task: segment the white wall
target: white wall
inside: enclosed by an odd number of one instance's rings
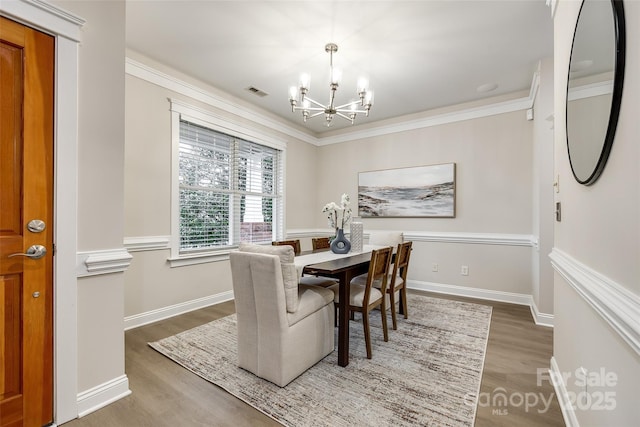
[[[556,266],[554,303],[555,307],[554,356],[558,371],[572,373],[581,366],[594,373],[602,369],[617,376],[616,385],[602,390],[615,393],[615,410],[581,410],[569,415],[571,420],[582,426],[631,426],[640,424],[640,407],[637,400],[640,395],[640,327],[638,321],[640,313],[640,155],[638,115],[640,111],[638,94],[640,90],[640,2],[625,1],[626,27],[626,66],[621,111],[613,147],[606,167],[600,179],[592,186],[582,186],[575,181],[571,173],[566,146],[565,115],[565,90],[555,90],[555,169],[560,178],[560,191],[555,198],[562,203],[562,222],[555,225],[555,244],[553,258]],[[572,40],[580,2],[561,0],[558,5],[554,21],[555,43],[555,88],[565,88]],[[565,385],[569,393],[578,393],[583,389],[571,378]]]

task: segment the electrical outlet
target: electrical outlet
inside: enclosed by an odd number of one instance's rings
[[[439,267],[437,263],[433,263],[432,266],[432,272],[438,272],[438,269]]]
[[[461,265],[461,275],[468,276],[469,272],[469,270],[468,266],[463,265],[462,267]]]

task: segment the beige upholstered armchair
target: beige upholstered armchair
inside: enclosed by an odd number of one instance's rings
[[[298,285],[296,268],[293,262],[294,254],[291,246],[275,246],[241,245],[239,252],[230,253],[230,258],[238,327],[238,360],[239,366],[263,378],[283,387],[334,350],[334,320],[333,291],[321,287]]]

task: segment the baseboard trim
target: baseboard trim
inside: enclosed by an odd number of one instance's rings
[[[114,402],[131,394],[129,387],[127,375],[123,375],[100,385],[80,393],[77,395],[78,417],[80,418],[98,410]]]
[[[411,280],[407,280],[408,288],[413,289],[458,296],[509,303],[520,305],[530,305],[531,296],[526,294],[511,293],[507,292],[475,288],[430,282]]]
[[[532,315],[536,324],[540,326],[553,327],[554,325],[553,320],[554,322],[554,315],[546,313],[542,313],[539,311],[534,299],[531,296],[531,301],[530,306]]]
[[[227,291],[221,293],[193,300],[134,315],[125,317],[124,322],[125,330],[132,329],[182,314],[199,309],[224,302],[234,299],[233,291]]]
[[[630,346],[636,353],[640,355],[640,297],[617,283],[585,265],[559,249],[554,248],[549,256],[553,267],[576,292],[615,330]]]
[[[550,361],[550,373],[551,381],[555,391],[561,410],[566,427],[579,427],[579,423],[575,414],[565,383],[561,380],[563,377],[556,360],[553,356]]]
[[[484,289],[475,288],[446,284],[413,280],[407,280],[407,288],[443,294],[500,302],[529,306],[530,307],[533,319],[537,326],[553,327],[553,315],[539,312],[531,295]]]

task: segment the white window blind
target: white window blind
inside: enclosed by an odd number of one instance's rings
[[[279,150],[231,136],[185,120],[180,119],[179,161],[180,253],[236,247],[240,242],[260,243],[275,240],[281,233],[283,208],[282,197],[282,156]]]

